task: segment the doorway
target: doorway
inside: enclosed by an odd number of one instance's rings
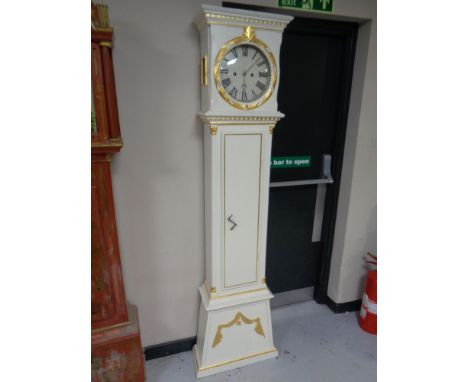
[[[267,242],[266,275],[268,285],[275,296],[272,307],[313,298],[319,303],[329,302],[327,292],[344,148],[358,24],[354,23],[333,21],[296,16],[284,30],[280,54],[280,78],[278,90],[278,109],[286,116],[276,124],[273,136]],[[223,6],[277,13],[288,14],[286,9],[260,7],[251,5],[223,2]]]

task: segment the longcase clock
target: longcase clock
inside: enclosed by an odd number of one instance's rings
[[[269,301],[273,297],[267,286],[265,275],[266,242],[271,144],[274,126],[283,115],[277,109],[277,87],[279,75],[279,52],[283,30],[292,17],[203,5],[201,14],[196,22],[201,38],[201,110],[199,114],[204,126],[205,221],[205,280],[199,291],[201,297],[197,341],[193,349],[198,378],[277,356],[273,340]]]
[[[127,305],[122,276],[112,189],[111,166],[112,155],[120,150],[122,146],[118,115],[112,55],[112,45],[113,33],[108,24],[107,5],[92,5],[91,55],[92,90],[91,97],[91,244],[91,325],[92,335],[91,364],[92,382],[112,381],[117,382],[137,382],[144,381],[144,361],[140,338],[137,310],[135,306]]]

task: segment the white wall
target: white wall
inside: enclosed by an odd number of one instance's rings
[[[221,0],[136,1],[120,0],[100,1],[109,5],[110,22],[115,32],[114,61],[121,127],[124,143],[123,151],[115,156],[113,165],[114,193],[125,286],[128,300],[139,307],[143,346],[155,344],[196,335],[199,298],[197,288],[203,280],[204,251],[203,202],[203,151],[202,128],[196,116],[199,106],[199,37],[192,22],[199,11],[201,3],[221,5]],[[333,253],[334,266],[329,293],[336,302],[349,296],[341,289],[357,288],[355,280],[362,273],[354,273],[351,278],[343,269],[343,263],[354,269],[360,248],[355,244],[364,236],[370,238],[375,230],[375,216],[367,212],[375,206],[370,198],[359,198],[364,191],[371,195],[375,186],[375,174],[366,167],[375,145],[375,129],[375,79],[370,69],[362,71],[362,90],[354,94],[354,107],[351,111],[349,134],[357,136],[346,157],[351,161],[344,166],[351,181],[342,186],[339,213],[344,216],[335,236],[335,247],[344,249]],[[370,19],[375,17],[374,1],[335,0],[335,15]],[[275,6],[277,1],[255,1],[260,5]],[[357,227],[365,221],[366,225],[360,232]],[[363,62],[376,65],[375,58]],[[356,289],[351,300],[361,292]],[[366,44],[364,40],[363,47],[367,58]],[[369,185],[361,184],[363,177]]]
[[[359,32],[360,36],[357,45],[355,66],[349,116],[338,209],[328,291],[328,295],[337,303],[348,302],[361,298],[365,279],[366,269],[363,257],[366,252],[376,254],[377,246],[377,191],[376,187],[377,175],[377,145],[376,84],[377,80],[376,65],[376,20],[361,25]]]

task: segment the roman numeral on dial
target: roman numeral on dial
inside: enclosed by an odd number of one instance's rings
[[[256,86],[258,88],[262,91],[265,89],[265,84],[264,84],[259,81],[257,81]]]
[[[260,72],[258,73],[259,77],[263,77],[266,78],[270,76],[270,74],[266,72]]]
[[[256,65],[259,67],[267,63],[265,62],[267,61],[263,60],[261,61]]]
[[[229,93],[229,94],[232,98],[236,98],[237,94],[237,88],[235,87],[233,87]]]
[[[231,82],[230,78],[226,78],[222,80],[222,85],[224,88],[228,87],[231,83]]]
[[[237,58],[238,56],[236,49],[237,48],[233,48],[231,51],[234,57]]]
[[[229,70],[230,69],[224,68],[226,69],[221,69],[220,72],[222,74],[228,74]]]
[[[248,46],[242,46],[242,55],[244,56],[248,56]]]
[[[243,90],[242,93],[242,101],[246,102],[247,100],[248,102],[247,94],[245,90]]]

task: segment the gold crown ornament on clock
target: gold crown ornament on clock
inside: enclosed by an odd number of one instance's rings
[[[278,59],[283,30],[292,18],[288,16],[202,5],[202,12],[196,23],[200,34],[201,62],[201,109],[199,116],[203,123],[204,136],[205,232],[205,279],[199,290],[201,300],[198,324],[197,342],[193,349],[198,378],[275,357],[278,353],[274,345],[270,311],[270,300],[273,296],[268,287],[265,277],[266,245],[271,145],[274,126],[284,115],[277,110],[277,85],[279,77]]]

